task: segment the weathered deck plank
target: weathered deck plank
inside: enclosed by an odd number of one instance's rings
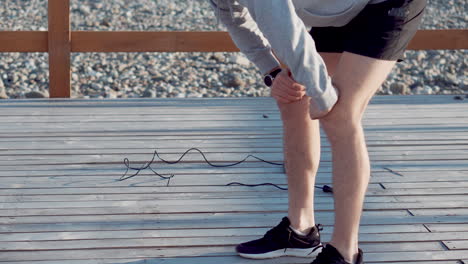
[[[33,263],[46,264],[163,263],[167,264],[206,263],[311,263],[308,259],[286,258],[257,262],[238,258],[233,250],[235,244],[261,235],[287,213],[287,192],[268,186],[255,188],[223,185],[235,181],[249,183],[271,182],[286,187],[286,179],[282,168],[253,161],[231,168],[210,168],[197,153],[189,154],[180,165],[153,164],[159,173],[175,173],[169,187],[149,171],[142,171],[140,176],[121,182],[116,181],[125,171],[122,158],[128,157],[134,166],[140,166],[151,159],[155,147],[166,159],[174,160],[190,147],[201,148],[212,162],[236,162],[251,153],[271,161],[282,161],[282,135],[280,118],[273,100],[266,98],[232,99],[134,99],[102,101],[98,100],[0,100],[0,263]],[[377,96],[373,100],[365,117],[366,137],[372,162],[372,176],[365,204],[360,232],[361,247],[365,250],[366,263],[461,264],[468,254],[468,103],[449,96],[406,96],[383,97]],[[324,225],[323,240],[329,240],[333,227],[332,195],[316,191],[316,219]],[[322,133],[322,161],[317,178],[317,184],[331,184],[331,157],[329,144]]]

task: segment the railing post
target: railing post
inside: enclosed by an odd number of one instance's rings
[[[49,64],[49,92],[51,98],[69,98],[71,89],[70,84],[71,67],[70,63],[71,59],[71,41],[70,18],[70,0],[48,0],[48,42]]]

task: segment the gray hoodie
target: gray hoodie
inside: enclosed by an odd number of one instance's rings
[[[307,95],[311,97],[310,116],[318,116],[332,108],[338,99],[337,91],[332,84],[323,61],[316,50],[314,41],[308,32],[307,27],[318,26],[341,26],[346,24],[360,12],[367,4],[381,2],[386,0],[209,0],[213,7],[218,18],[227,28],[231,37],[240,50],[258,67],[263,74],[267,73],[280,64],[271,51],[274,50],[277,57],[290,68],[294,79],[306,87]]]

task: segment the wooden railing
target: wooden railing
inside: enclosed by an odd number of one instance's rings
[[[227,32],[180,32],[116,31],[112,32],[92,31],[70,31],[70,0],[48,0],[48,31],[0,31],[0,52],[49,52],[49,77],[50,81],[49,92],[51,98],[70,98],[70,56],[72,52],[235,52],[239,51],[232,41]],[[451,30],[419,30],[409,46],[410,50],[468,49],[468,29],[453,29]]]

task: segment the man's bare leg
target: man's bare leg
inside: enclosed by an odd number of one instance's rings
[[[286,166],[286,172],[288,177],[289,199],[288,216],[294,229],[307,233],[315,224],[314,213],[314,192],[315,178],[318,168],[320,157],[320,139],[319,124],[317,120],[311,120],[309,116],[309,98],[305,97],[297,102],[287,104],[283,103],[278,103],[283,123],[284,131],[284,154]],[[324,60],[330,75],[332,75],[341,55],[340,53],[322,53],[321,55]]]
[[[328,137],[332,148],[333,166],[333,178],[335,213],[335,220],[333,236],[330,242],[343,256],[347,261],[353,263],[357,255],[359,226],[365,193],[367,188],[370,175],[370,164],[361,121],[366,107],[371,98],[386,78],[394,65],[395,61],[384,61],[345,52],[342,56],[333,76],[333,83],[340,93],[339,99],[337,104],[328,115],[321,119],[321,123]]]
[[[317,120],[311,120],[308,114],[308,98],[306,96],[298,102],[280,106],[283,123],[284,134],[283,138],[284,144],[284,153],[288,183],[288,200],[289,204],[288,211],[288,216],[294,229],[307,233],[315,224],[314,213],[314,195],[315,175],[318,169],[320,157],[320,142],[319,125]]]

